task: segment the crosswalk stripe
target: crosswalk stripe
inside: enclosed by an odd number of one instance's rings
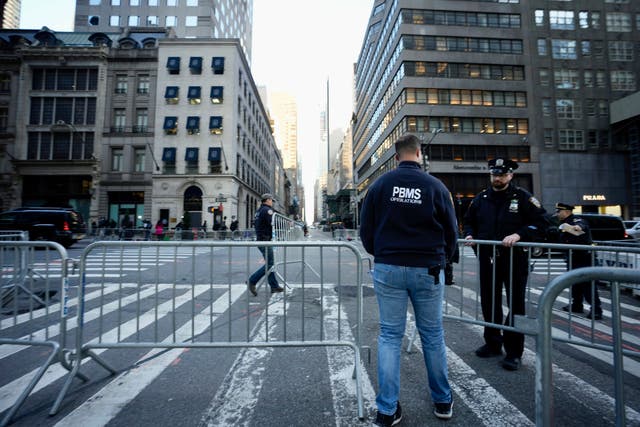
[[[178,348],[170,350],[159,356],[131,370],[121,374],[56,424],[56,426],[80,426],[84,425],[101,426],[105,425],[118,414],[125,405],[132,400],[165,370],[185,349]],[[214,301],[211,306],[197,314],[193,326],[190,319],[176,331],[176,341],[182,341],[192,337],[192,326],[196,335],[206,330],[219,316],[211,316],[210,313],[222,313],[229,303],[233,304],[241,295],[245,293],[245,289],[240,287],[231,287],[231,296],[226,292]],[[153,349],[142,357],[141,360],[148,359],[163,350]],[[163,342],[172,342],[173,334],[167,337]]]

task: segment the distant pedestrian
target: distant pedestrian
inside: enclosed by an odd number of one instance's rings
[[[410,299],[415,315],[416,327],[420,335],[435,417],[446,419],[452,418],[453,399],[449,382],[442,315],[444,291],[444,264],[453,254],[457,237],[457,222],[450,193],[441,181],[423,171],[420,139],[408,133],[395,142],[396,158],[399,163],[395,170],[385,173],[370,186],[362,207],[360,234],[363,246],[367,252],[374,255],[373,281],[379,309],[378,364],[378,380],[379,388],[376,400],[378,410],[375,425],[382,426],[396,425],[403,418],[399,401],[401,344],[405,331],[408,303]]]
[[[164,225],[162,220],[158,220],[155,226],[155,229],[154,233],[156,237],[156,239],[160,241],[163,240],[164,236]]]
[[[270,271],[274,264],[274,254],[273,247],[269,246],[259,246],[258,248],[262,254],[266,263],[253,273],[248,279],[247,284],[249,290],[253,296],[257,296],[257,291],[256,286],[259,280],[268,272],[267,280],[271,289],[271,294],[276,293],[283,292],[284,288],[279,286],[274,272]],[[273,208],[273,195],[266,193],[261,196],[262,204],[255,215],[254,221],[254,225],[257,241],[271,241],[272,237],[272,217],[274,213]]]
[[[564,203],[556,203],[555,208],[555,215],[561,222],[559,229],[561,232],[559,238],[561,243],[579,245],[590,245],[593,243],[588,222],[584,219],[573,215],[574,206]],[[571,286],[571,303],[563,308],[564,311],[569,311],[576,313],[583,314],[583,299],[591,305],[591,309],[587,316],[596,320],[601,320],[603,314],[598,290],[597,283],[592,287],[590,282],[582,282]],[[568,270],[584,267],[588,267],[592,266],[592,253],[589,251],[574,250],[565,252],[565,257]]]
[[[475,196],[470,205],[464,219],[465,240],[499,240],[502,244],[495,247],[488,245],[479,245],[477,249],[479,264],[480,300],[484,319],[487,323],[510,326],[514,325],[514,315],[525,315],[525,292],[529,269],[527,252],[521,247],[513,247],[519,241],[531,241],[546,229],[545,211],[538,200],[527,191],[512,184],[513,172],[519,165],[510,159],[496,158],[487,162],[490,173],[490,187]],[[519,369],[524,348],[524,335],[519,332],[504,330],[491,326],[484,326],[484,344],[476,350],[477,357],[486,358],[501,355],[503,343],[506,351],[506,356],[501,363],[504,369],[513,371]],[[503,286],[506,292],[506,299],[509,310],[505,319],[503,311]],[[465,245],[476,245],[470,242]]]
[[[239,224],[239,222],[236,216],[232,216],[232,219],[230,225],[230,229],[231,231],[235,231],[238,230]]]

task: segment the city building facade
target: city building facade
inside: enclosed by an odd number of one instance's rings
[[[640,3],[626,0],[582,0],[549,2],[544,0],[469,0],[419,2],[395,0],[375,2],[356,68],[356,106],[353,129],[353,156],[355,180],[359,198],[379,175],[395,167],[393,143],[404,132],[414,132],[423,139],[430,173],[442,180],[452,192],[460,220],[473,196],[488,185],[487,159],[502,157],[513,159],[520,165],[514,179],[515,183],[530,190],[550,209],[559,200],[576,205],[583,211],[631,215],[627,173],[620,167],[629,151],[629,146],[614,144],[610,132],[608,107],[610,102],[635,92],[640,63],[636,60],[638,53]]]
[[[3,0],[0,4],[3,7],[0,7],[0,24],[2,29],[16,29],[20,27],[20,22],[21,0]]]
[[[75,31],[90,32],[117,32],[126,27],[171,27],[178,38],[238,38],[245,54],[250,63],[251,56],[253,17],[253,0],[76,0]]]

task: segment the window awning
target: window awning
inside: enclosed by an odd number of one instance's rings
[[[194,116],[188,116],[187,121],[186,127],[188,130],[199,129],[200,127],[200,117]]]
[[[177,127],[178,123],[178,118],[174,116],[164,117],[164,122],[163,129],[167,130],[168,129],[174,129]]]
[[[191,99],[197,99],[201,98],[201,87],[199,86],[189,86],[188,91],[188,98]]]
[[[185,161],[190,162],[197,162],[198,158],[199,148],[195,147],[188,147],[187,149],[186,147],[185,157]]]
[[[210,96],[212,103],[221,103],[223,98],[223,87],[221,86],[211,86]]]
[[[190,57],[189,66],[190,70],[194,73],[200,74],[202,70],[202,66],[203,58],[201,57]]]
[[[221,160],[221,148],[219,147],[210,147],[209,150],[208,155],[208,159],[210,162],[219,163]]]
[[[178,98],[179,92],[179,87],[177,86],[167,86],[165,92],[165,98],[171,99]]]
[[[222,127],[222,117],[220,116],[211,116],[210,118],[209,129],[221,129]]]
[[[224,66],[225,58],[223,57],[212,57],[212,61],[211,66],[213,70],[214,74],[223,74],[224,72]]]
[[[180,57],[168,57],[167,64],[167,69],[172,70],[179,70],[180,66]]]
[[[174,147],[165,147],[163,150],[162,161],[166,162],[171,163],[175,162],[176,156],[176,148]]]

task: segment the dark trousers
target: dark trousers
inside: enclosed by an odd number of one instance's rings
[[[590,307],[594,313],[601,311],[601,303],[596,282],[592,282],[594,283],[593,289],[591,285],[593,283],[589,281],[575,284],[571,288],[571,306],[577,311],[583,310],[583,301],[585,301],[592,306]],[[573,251],[571,258],[571,264],[566,266],[568,270],[579,268],[592,266],[591,255]]]
[[[270,270],[274,264],[274,254],[273,247],[270,246],[266,247],[258,247],[263,256],[265,260],[265,265],[262,266],[251,275],[249,279],[249,283],[256,284],[264,276],[266,272]],[[274,272],[270,272],[267,277],[267,281],[272,289],[278,288],[279,286]]]
[[[528,261],[527,254],[520,248],[514,248],[496,247],[495,254],[492,246],[483,245],[478,250],[478,254],[480,269],[480,295],[482,312],[485,322],[509,326],[513,326],[513,315],[525,315],[525,292],[528,275]],[[484,338],[486,343],[495,349],[500,349],[503,344],[508,357],[521,357],[524,350],[524,334],[500,329],[486,326],[484,330]],[[505,318],[502,308],[502,289],[504,285],[509,310]],[[511,258],[513,263],[511,268]]]

